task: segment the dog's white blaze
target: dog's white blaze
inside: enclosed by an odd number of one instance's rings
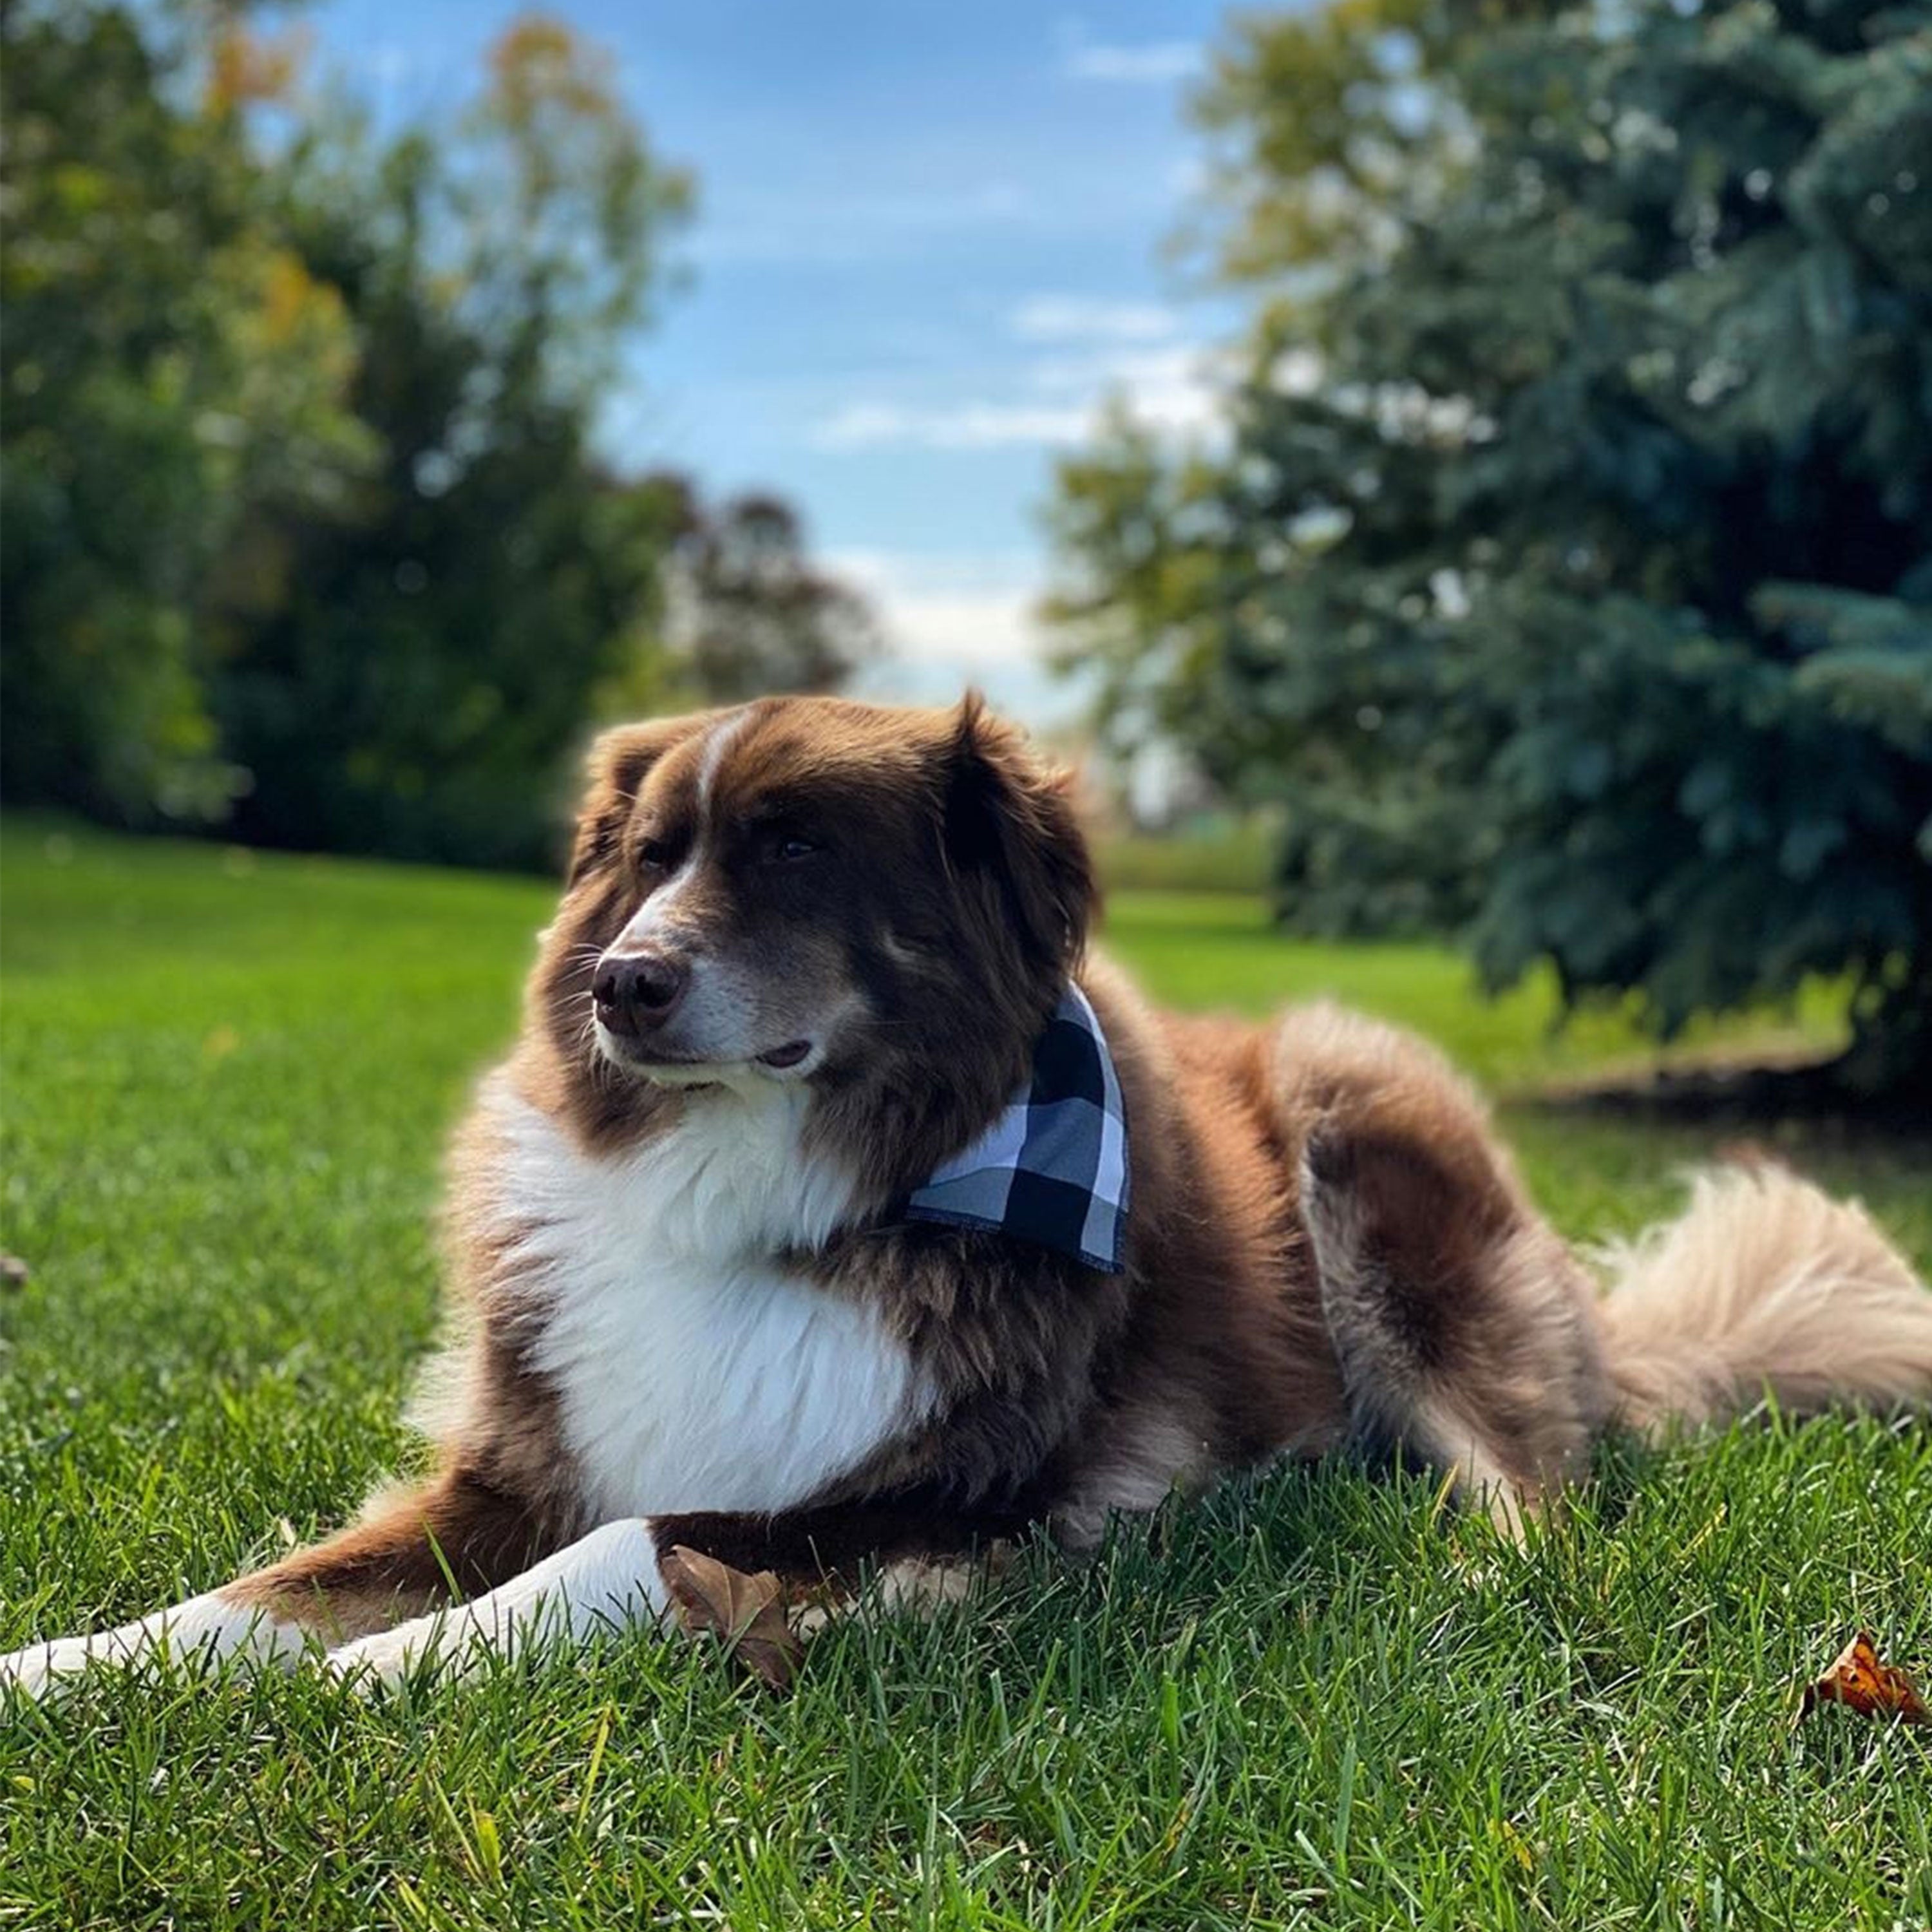
[[[667,1606],[668,1597],[647,1523],[635,1519],[608,1523],[507,1583],[459,1608],[421,1616],[331,1651],[324,1662],[332,1672],[390,1683],[408,1675],[432,1658],[440,1670],[460,1676],[492,1654],[508,1660],[533,1648],[580,1643],[602,1630],[623,1630],[656,1622]]]
[[[750,710],[741,708],[714,725],[706,738],[700,761],[698,798],[701,830],[709,813],[714,784],[726,751],[749,722]]]
[[[711,799],[716,778],[726,752],[749,721],[749,710],[741,710],[719,721],[706,735],[700,754],[696,823],[692,846],[678,872],[655,892],[624,928],[611,950],[620,952],[648,945],[669,922],[682,892],[703,870],[710,841]]]
[[[32,1645],[0,1660],[0,1686],[11,1684],[38,1697],[61,1680],[98,1665],[139,1665],[155,1660],[164,1651],[173,1661],[213,1664],[242,1652],[254,1662],[288,1662],[300,1654],[307,1642],[302,1627],[274,1619],[259,1606],[236,1604],[218,1590],[190,1599],[118,1628]]]
[[[535,1360],[556,1388],[566,1442],[581,1471],[588,1505],[602,1519],[694,1510],[778,1510],[802,1502],[926,1413],[932,1401],[904,1346],[870,1310],[827,1293],[782,1264],[781,1252],[820,1247],[851,1205],[850,1182],[802,1152],[798,1135],[809,1097],[800,1087],[762,1082],[692,1092],[680,1125],[639,1149],[606,1157],[587,1155],[549,1117],[497,1090],[512,1147],[502,1198],[523,1232],[514,1250],[540,1329]]]

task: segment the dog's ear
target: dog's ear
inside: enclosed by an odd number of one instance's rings
[[[991,715],[978,692],[969,692],[952,715],[947,763],[944,836],[949,862],[960,878],[989,884],[1028,968],[1062,974],[1074,964],[1083,948],[1097,897],[1089,850],[1070,797],[1071,776],[1042,766],[1030,753],[1018,730]]]
[[[567,874],[567,884],[573,887],[614,856],[639,789],[652,767],[674,746],[707,726],[716,714],[706,713],[620,726],[606,730],[594,740],[586,760],[586,786],[578,815]]]

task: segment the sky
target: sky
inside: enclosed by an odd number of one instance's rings
[[[619,88],[658,153],[696,173],[698,213],[672,252],[682,282],[634,349],[601,433],[627,465],[688,470],[712,496],[776,488],[802,511],[814,554],[868,592],[883,619],[893,656],[867,678],[870,694],[936,701],[971,682],[1037,724],[1064,717],[1078,700],[1040,668],[1034,605],[1048,572],[1042,523],[1055,453],[1078,443],[1103,397],[1124,392],[1146,417],[1181,434],[1204,416],[1202,353],[1230,332],[1231,316],[1163,248],[1198,197],[1203,144],[1184,112],[1221,10],[1194,0],[1110,0],[1079,13],[1004,0],[552,0],[549,8],[608,55]],[[330,0],[305,15],[322,65],[344,72],[385,120],[447,111],[476,90],[484,47],[518,9],[486,0]]]

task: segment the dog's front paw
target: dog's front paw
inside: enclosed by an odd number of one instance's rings
[[[474,1668],[477,1647],[463,1640],[468,1634],[458,1618],[440,1615],[424,1617],[328,1650],[320,1661],[322,1671],[359,1694],[370,1694],[425,1676],[462,1675],[466,1664]]]
[[[152,1672],[166,1662],[178,1669],[206,1672],[231,1658],[286,1667],[302,1654],[309,1641],[301,1626],[277,1621],[254,1606],[233,1603],[218,1592],[186,1600],[133,1622],[74,1637],[34,1644],[0,1659],[0,1690],[10,1684],[20,1694],[39,1699],[91,1668],[107,1664]]]
[[[95,1640],[82,1636],[34,1643],[0,1658],[0,1696],[10,1694],[40,1701],[71,1682],[102,1658]]]

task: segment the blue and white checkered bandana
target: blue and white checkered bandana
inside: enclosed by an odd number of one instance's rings
[[[1059,1250],[1099,1270],[1120,1274],[1130,1191],[1125,1114],[1117,1072],[1097,1017],[1082,989],[1070,983],[1035,1048],[1030,1078],[979,1140],[946,1162],[908,1198],[903,1210],[910,1219],[992,1230]]]

